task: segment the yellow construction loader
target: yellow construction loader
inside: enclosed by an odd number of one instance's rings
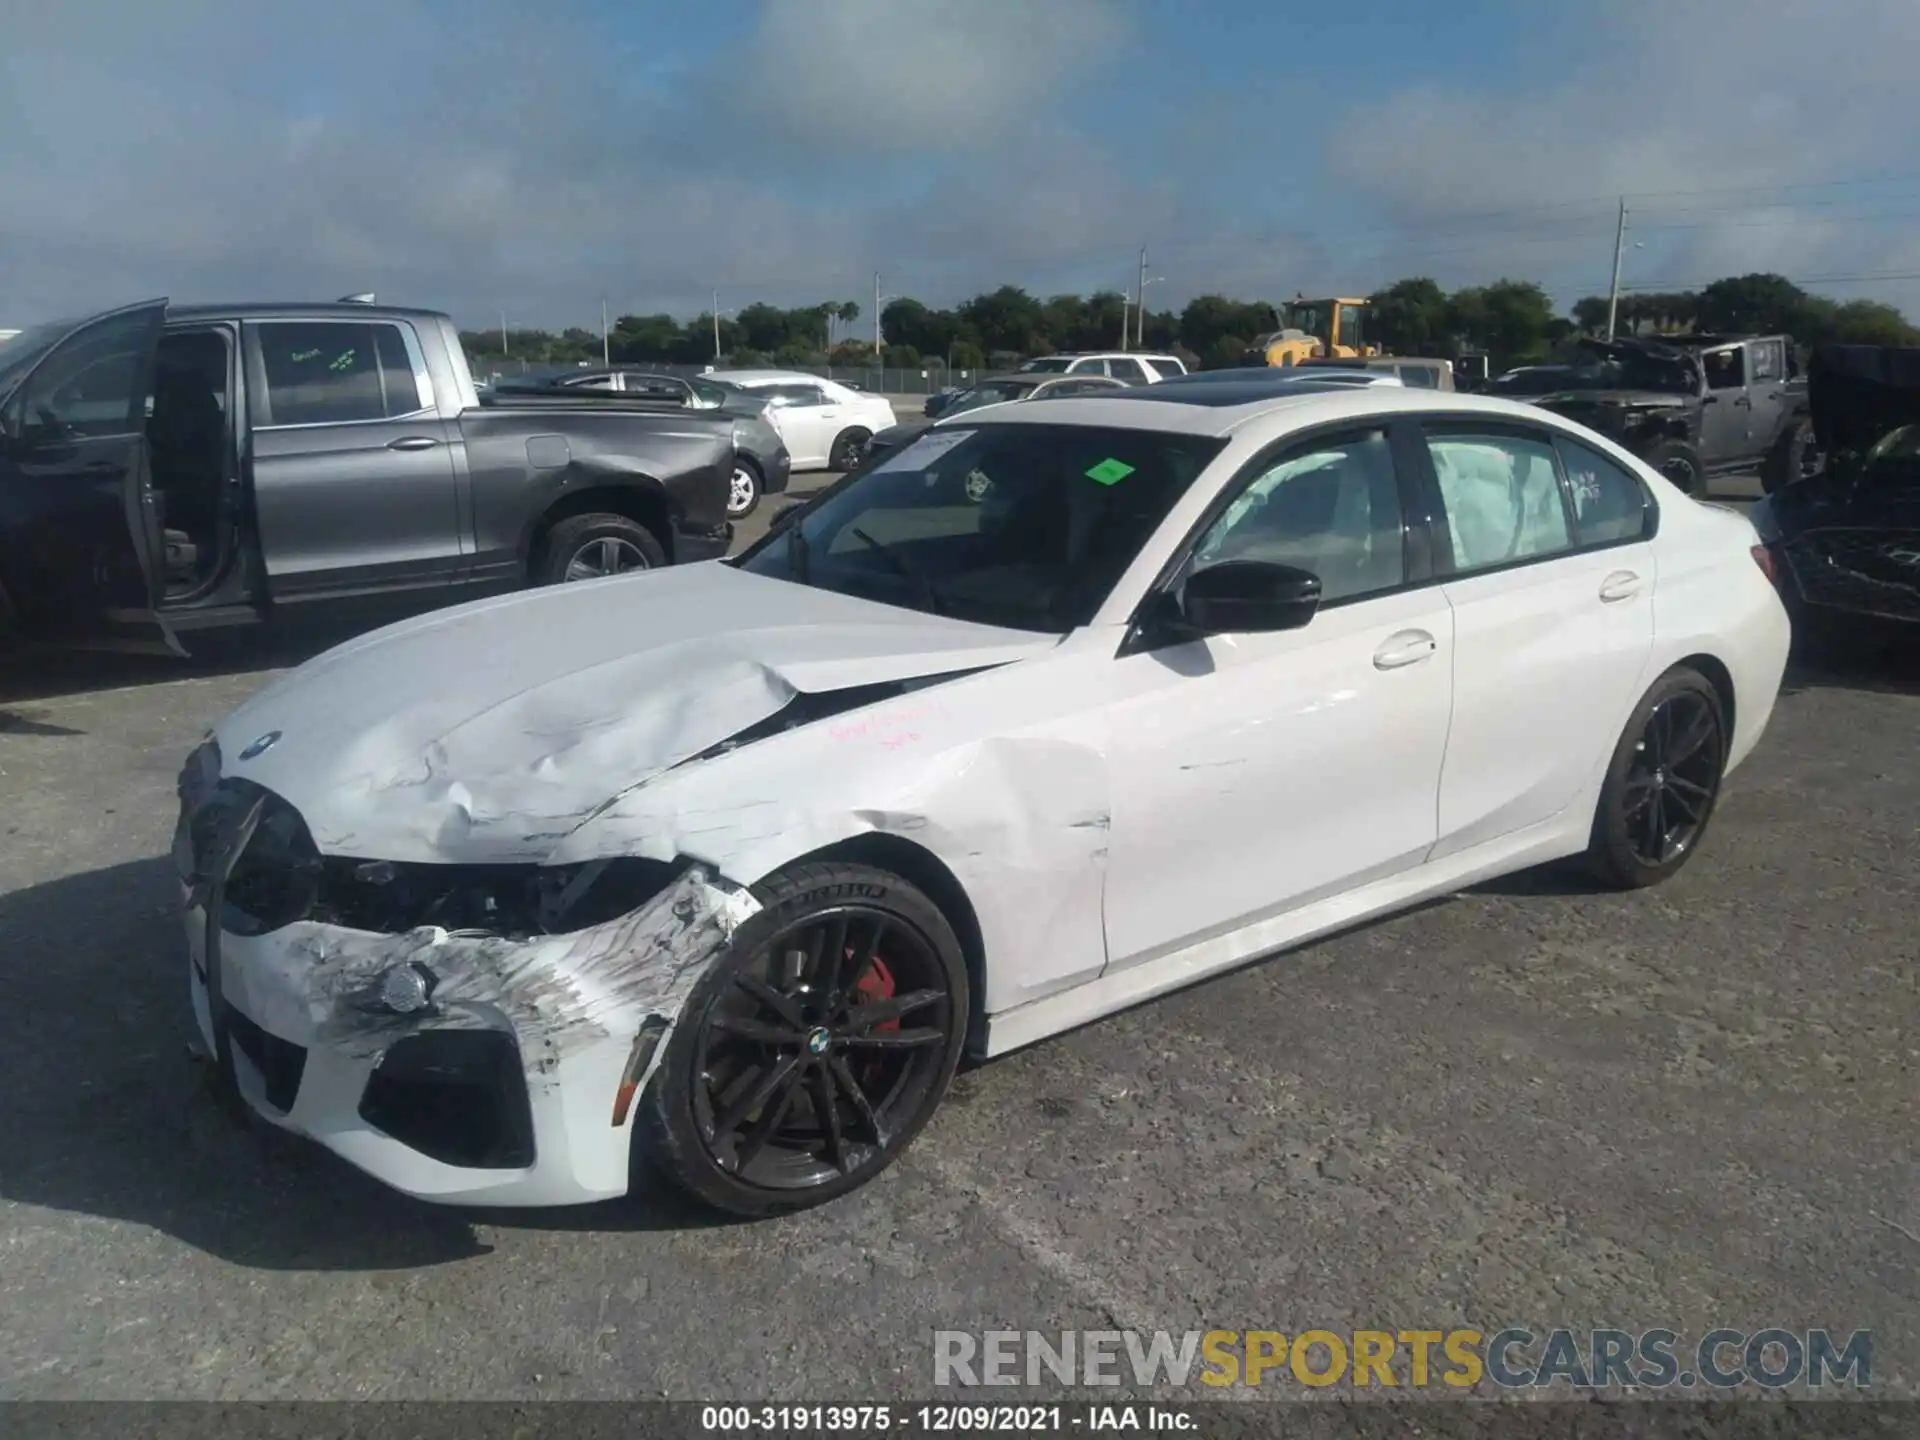
[[[1368,303],[1365,299],[1341,298],[1310,300],[1298,297],[1281,311],[1282,329],[1255,339],[1249,360],[1271,366],[1290,366],[1311,358],[1356,358],[1376,356],[1381,350],[1367,341],[1366,326]]]

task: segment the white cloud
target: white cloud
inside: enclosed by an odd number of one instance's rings
[[[805,142],[868,152],[923,155],[967,150],[1028,128],[1088,74],[1113,57],[1128,29],[1112,0],[927,0],[770,0],[747,51],[741,95],[757,118],[777,127],[792,127]]]
[[[1399,236],[1388,268],[1475,279],[1501,272],[1550,276],[1571,292],[1605,287],[1610,267],[1614,215],[1604,197],[1631,191],[1629,282],[1694,281],[1764,268],[1802,277],[1917,267],[1913,223],[1872,217],[1920,209],[1920,169],[1912,148],[1911,58],[1920,48],[1920,7],[1907,0],[1842,0],[1823,6],[1779,0],[1733,5],[1723,0],[1637,0],[1608,7],[1598,27],[1567,35],[1563,68],[1518,74],[1496,91],[1429,84],[1355,110],[1332,130],[1328,162]],[[1825,182],[1906,173],[1905,185],[1788,187],[1790,182]],[[1826,292],[1913,299],[1920,286],[1891,283]],[[1540,210],[1548,202],[1584,196],[1591,203]]]

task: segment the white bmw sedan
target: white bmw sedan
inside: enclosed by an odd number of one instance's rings
[[[825,490],[737,559],[523,593],[450,609],[357,638],[279,679],[220,724],[186,764],[177,843],[197,1022],[224,1075],[256,1110],[409,1194],[451,1202],[546,1205],[613,1197],[660,1174],[725,1211],[763,1215],[844,1195],[886,1167],[931,1118],[964,1051],[990,1057],[1339,928],[1519,868],[1574,857],[1622,888],[1665,880],[1701,847],[1725,776],[1755,747],[1776,701],[1790,630],[1743,517],[1689,500],[1626,452],[1573,423],[1512,402],[1390,388],[1288,393],[1223,385],[1166,386],[964,415]]]

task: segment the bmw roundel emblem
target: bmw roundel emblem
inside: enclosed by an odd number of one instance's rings
[[[282,732],[275,730],[263,734],[245,747],[239,754],[238,758],[244,762],[257,758],[275,745],[282,737]]]

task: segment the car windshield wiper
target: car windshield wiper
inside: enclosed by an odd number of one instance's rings
[[[905,555],[896,552],[857,526],[851,528],[849,532],[883,558],[892,569],[914,586],[926,609],[935,614],[944,614],[944,607],[929,577]]]

